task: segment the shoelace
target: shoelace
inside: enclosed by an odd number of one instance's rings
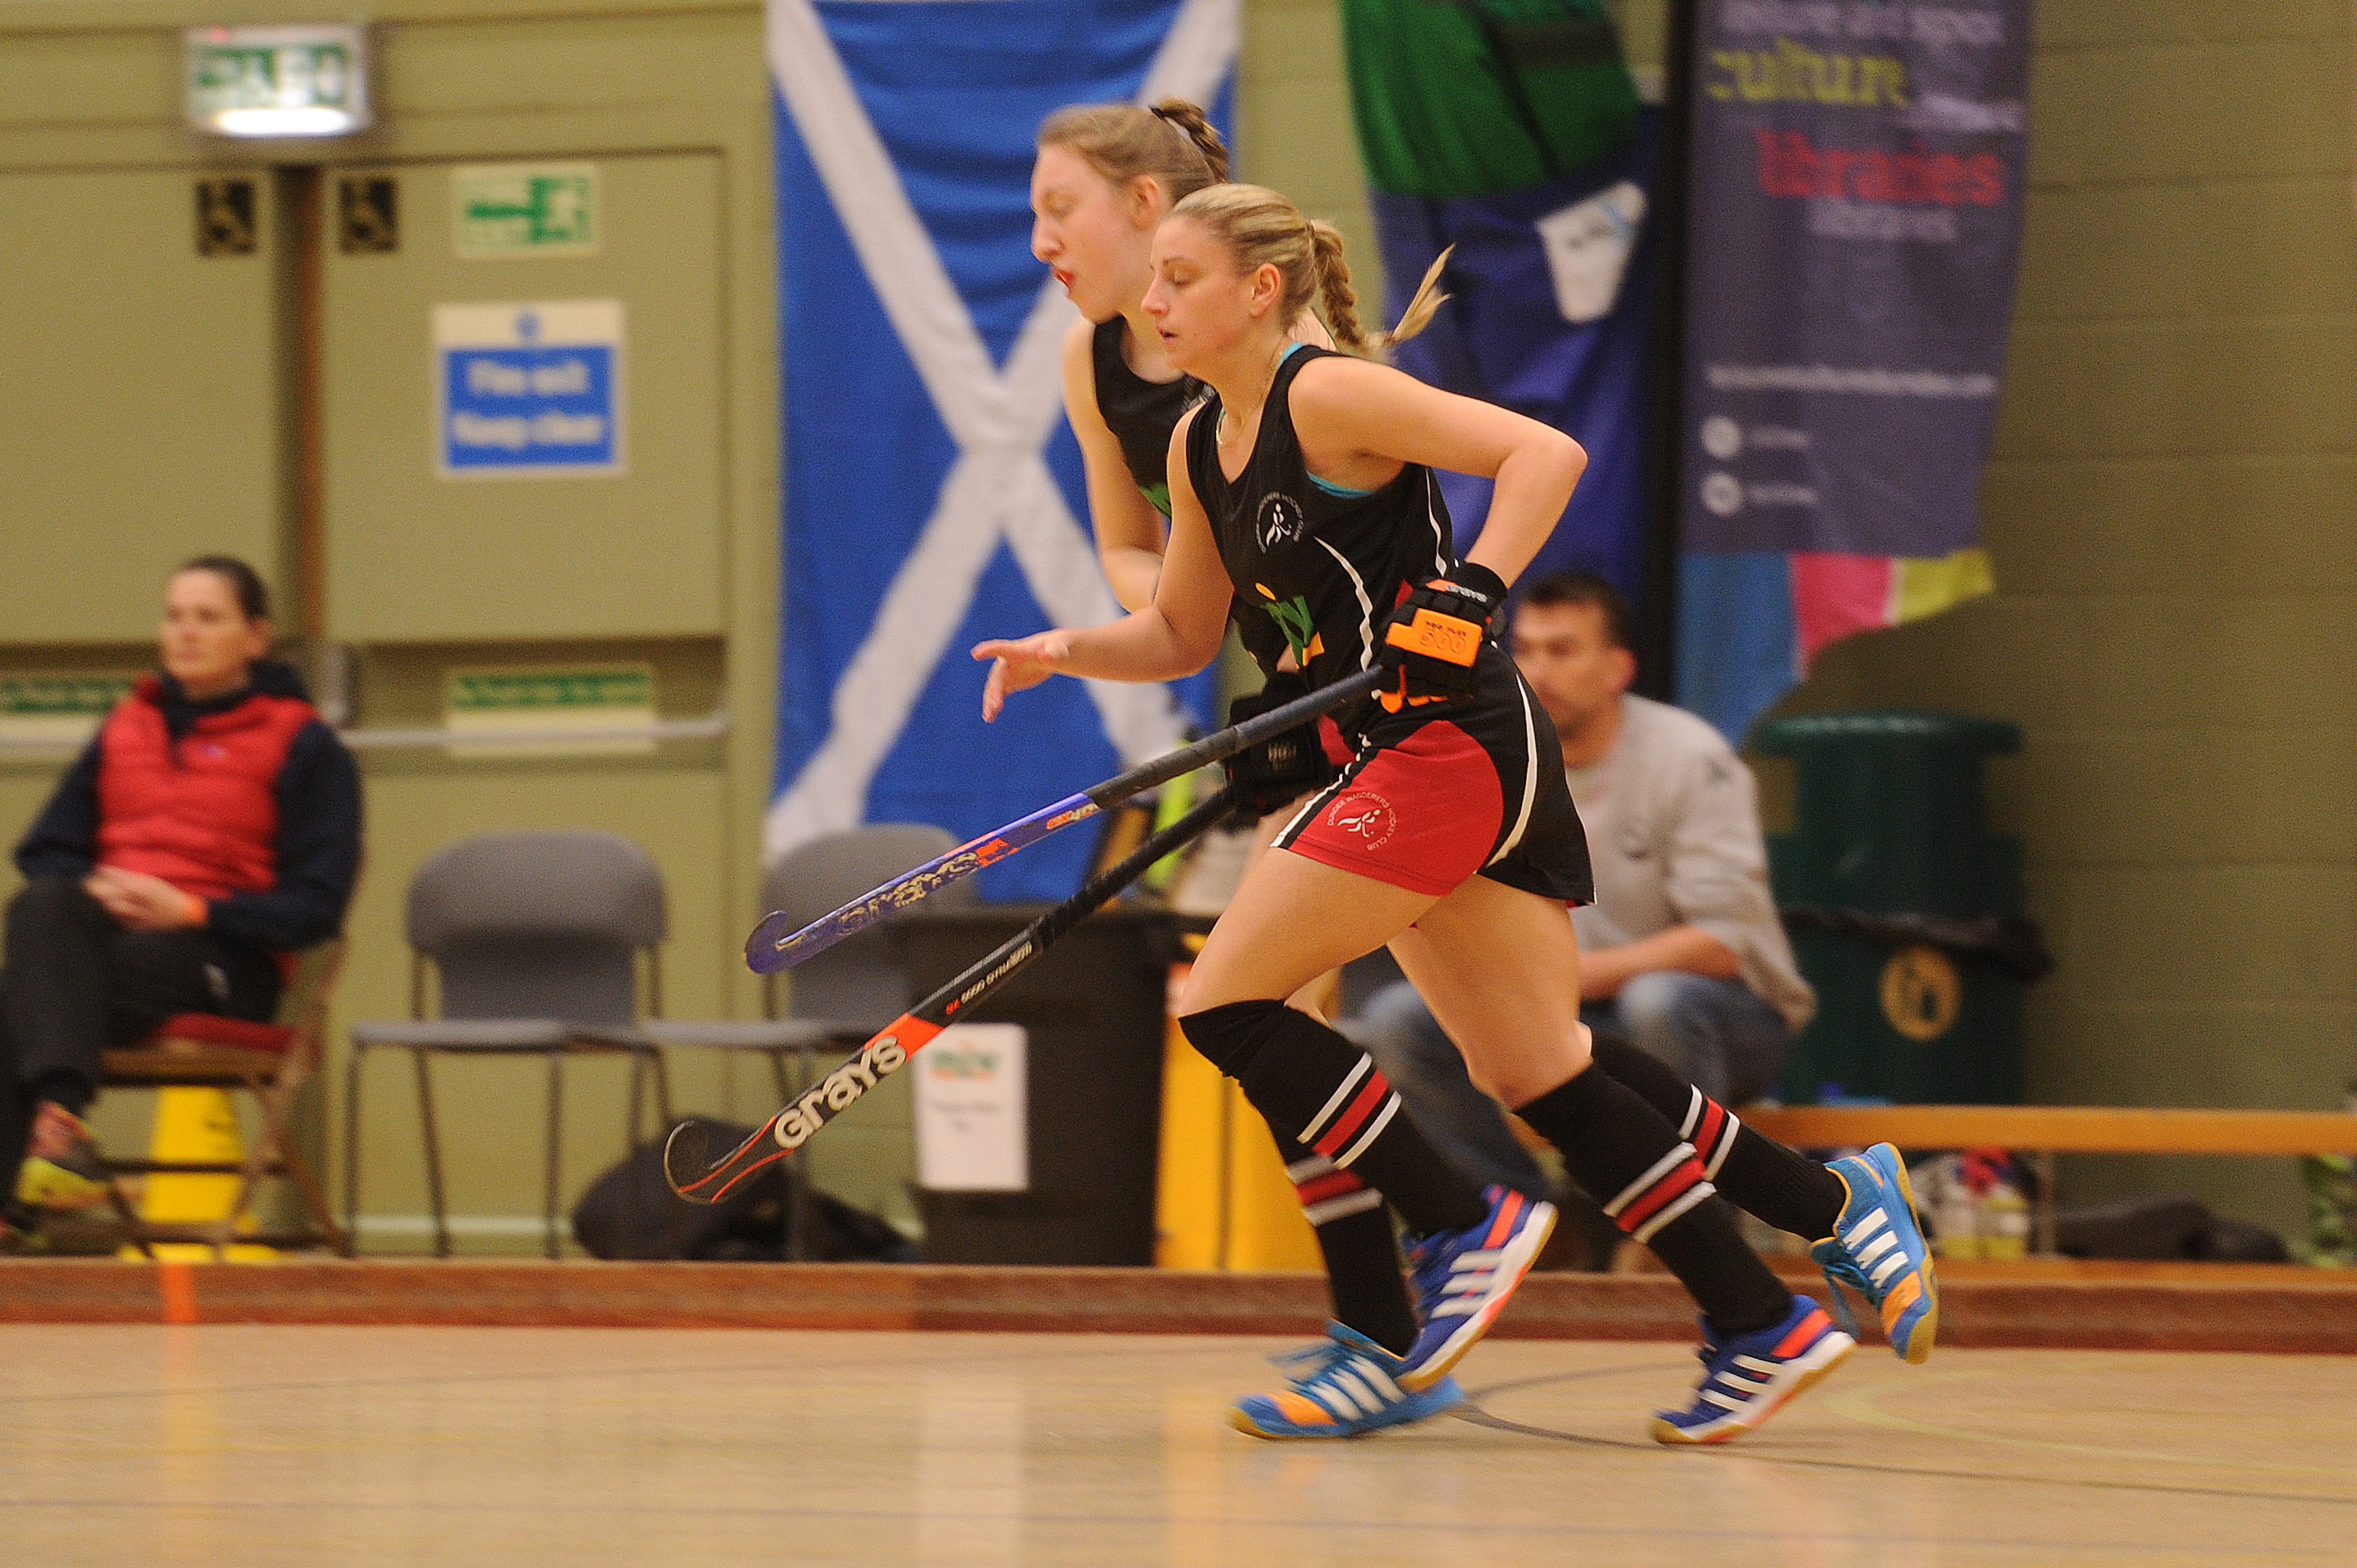
[[[1324,1343],[1272,1354],[1265,1359],[1286,1375],[1296,1390],[1345,1421],[1372,1414],[1403,1395],[1388,1371],[1364,1352],[1331,1337]]]
[[[1330,1337],[1322,1341],[1291,1349],[1274,1352],[1265,1358],[1266,1362],[1286,1375],[1289,1380],[1305,1381],[1326,1370],[1338,1358],[1348,1357],[1355,1353],[1339,1340]]]
[[[1870,1301],[1871,1295],[1861,1272],[1845,1259],[1823,1265],[1823,1271],[1827,1283],[1830,1311],[1838,1326],[1854,1339],[1860,1336],[1858,1321],[1841,1286],[1846,1283]]]

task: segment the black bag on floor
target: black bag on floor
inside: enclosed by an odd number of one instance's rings
[[[2061,1208],[2056,1219],[2057,1251],[2067,1256],[2090,1259],[2270,1262],[2287,1262],[2287,1253],[2280,1238],[2260,1227],[2218,1218],[2201,1200],[2179,1195],[2146,1195]]]
[[[782,1161],[762,1171],[719,1205],[688,1204],[671,1191],[663,1174],[662,1144],[641,1145],[595,1180],[572,1209],[574,1239],[600,1260],[780,1262],[789,1255],[791,1208]],[[884,1220],[813,1189],[804,1204],[810,1228],[802,1254],[813,1262],[914,1262],[917,1249]],[[751,1134],[753,1128],[711,1123],[712,1146],[727,1149]]]

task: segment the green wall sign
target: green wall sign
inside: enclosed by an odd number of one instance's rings
[[[126,671],[84,671],[0,674],[0,739],[19,743],[49,743],[78,746],[93,733],[100,721],[130,693],[137,676]]]
[[[642,728],[657,720],[655,677],[651,663],[620,663],[449,669],[445,677],[446,722],[454,732],[496,734],[504,738],[485,744],[455,743],[449,749],[455,757],[579,756],[652,751],[652,738],[625,733],[609,739],[583,732]],[[564,738],[537,743],[524,737],[534,732],[562,733]]]
[[[454,242],[457,255],[466,260],[592,255],[598,249],[601,225],[601,192],[597,166],[588,163],[460,166],[452,171]]]

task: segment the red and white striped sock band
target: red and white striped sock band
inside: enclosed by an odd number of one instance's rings
[[[1697,1150],[1706,1176],[1716,1180],[1730,1150],[1734,1147],[1741,1124],[1734,1114],[1695,1089],[1690,1089],[1692,1100],[1677,1132]]]
[[[1294,1184],[1306,1218],[1315,1227],[1379,1208],[1383,1201],[1382,1194],[1322,1155],[1314,1155],[1286,1166],[1286,1175]]]
[[[1603,1208],[1618,1227],[1641,1244],[1717,1190],[1706,1176],[1693,1145],[1682,1141]]]
[[[1347,1167],[1361,1155],[1387,1127],[1399,1110],[1399,1099],[1372,1058],[1363,1055],[1302,1133],[1299,1140],[1340,1166]]]

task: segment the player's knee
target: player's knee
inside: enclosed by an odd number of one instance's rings
[[[1189,1042],[1226,1076],[1241,1080],[1255,1057],[1275,1034],[1285,1019],[1286,1004],[1274,1000],[1250,1000],[1222,1004],[1183,1014],[1178,1021]]]

